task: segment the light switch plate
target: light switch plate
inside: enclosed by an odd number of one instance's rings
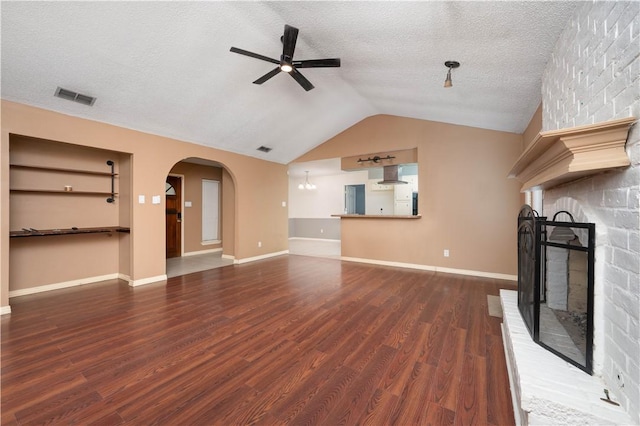
[[[185,207],[192,207],[192,202],[190,201],[185,201]]]
[[[145,195],[140,195],[139,194],[138,199],[139,204],[145,204]]]
[[[153,195],[152,198],[152,204],[160,204],[161,202],[160,195]]]

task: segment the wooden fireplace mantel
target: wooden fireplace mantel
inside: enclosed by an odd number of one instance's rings
[[[625,149],[625,145],[630,128],[636,120],[634,116],[605,122],[552,131],[540,132],[530,144],[516,162],[509,174],[509,178],[515,178],[523,183],[522,191],[534,189],[547,189],[586,176],[609,169],[623,167],[630,165],[630,161]]]

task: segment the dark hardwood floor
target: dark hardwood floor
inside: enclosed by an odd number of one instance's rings
[[[297,256],[285,256],[176,277],[164,283],[132,288],[122,281],[113,281],[11,299],[13,313],[2,317],[1,425],[69,424],[202,425],[220,424],[369,425],[512,425],[514,421],[500,330],[500,319],[488,316],[486,294],[497,295],[500,288],[512,288],[510,282]]]

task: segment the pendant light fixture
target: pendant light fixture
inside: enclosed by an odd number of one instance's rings
[[[451,70],[459,67],[460,63],[456,61],[446,61],[444,64],[448,69],[447,75],[444,84],[444,88],[448,88],[452,87]]]
[[[316,185],[310,183],[308,179],[309,171],[305,171],[306,175],[305,180],[305,182],[298,185],[298,189],[302,190],[306,189],[307,190],[312,190],[316,189]]]

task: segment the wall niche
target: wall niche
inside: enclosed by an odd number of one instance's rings
[[[62,142],[11,134],[9,141],[10,182],[10,210],[9,296],[14,297],[26,294],[117,278],[130,279],[131,173],[131,154],[69,144]]]

